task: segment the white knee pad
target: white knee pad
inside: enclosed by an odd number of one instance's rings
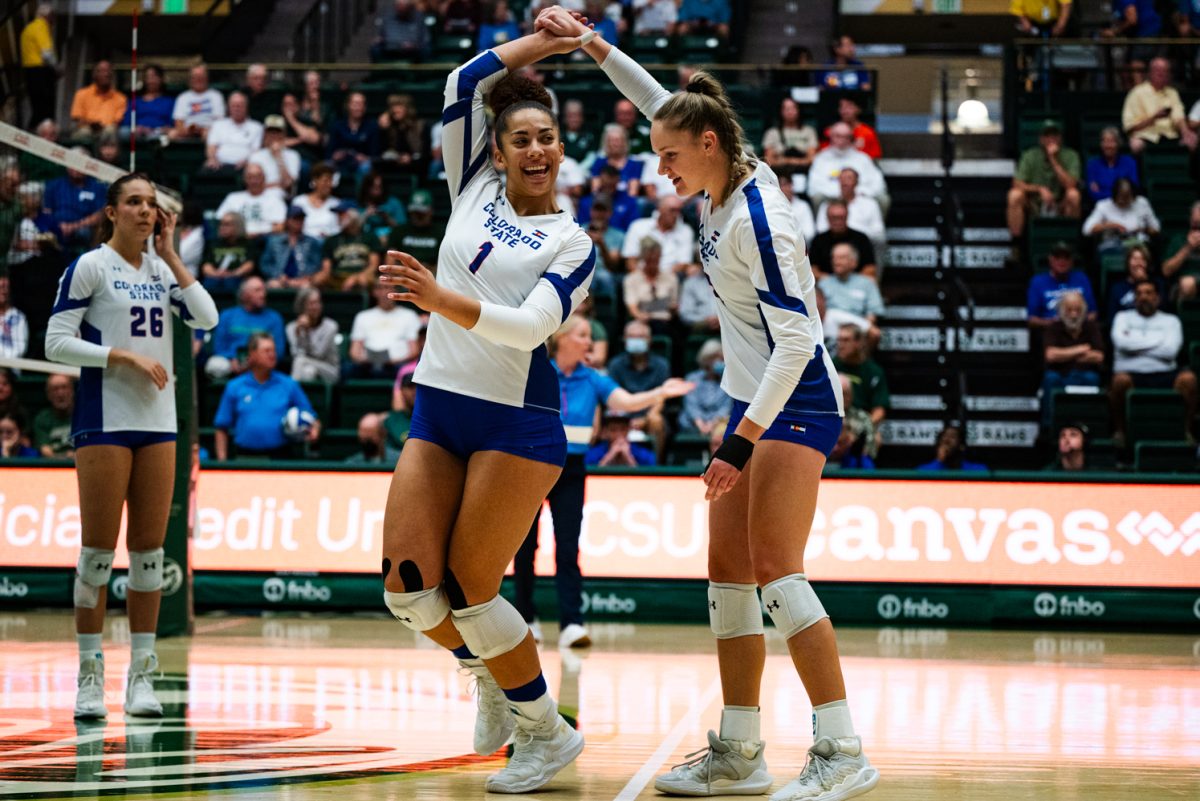
[[[164,551],[161,547],[153,550],[129,553],[130,563],[128,578],[128,588],[140,592],[153,592],[161,589],[163,582],[163,573]]]
[[[717,639],[727,639],[752,635],[762,635],[764,631],[761,606],[758,597],[756,585],[710,582],[708,590],[708,603],[710,626]]]
[[[787,639],[815,624],[828,616],[816,594],[803,574],[791,574],[771,582],[763,587],[762,594],[763,603],[775,626]]]
[[[450,606],[441,584],[432,589],[409,593],[396,593],[384,590],[384,602],[397,620],[412,630],[423,632],[434,628],[442,622],[450,612]]]
[[[99,601],[99,589],[107,585],[111,576],[113,560],[115,555],[114,551],[83,546],[78,562],[74,585],[73,602],[76,607],[94,609]]]
[[[452,612],[454,623],[471,652],[484,659],[490,659],[511,651],[521,643],[530,632],[529,625],[511,603],[499,595],[487,602]]]

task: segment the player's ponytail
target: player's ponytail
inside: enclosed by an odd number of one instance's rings
[[[539,83],[523,75],[512,74],[496,84],[490,91],[487,100],[489,106],[495,116],[495,132],[497,139],[507,132],[509,120],[515,112],[530,108],[542,111],[550,117],[557,130],[558,124],[551,109],[553,101],[548,91]]]
[[[723,85],[711,73],[701,70],[691,76],[684,90],[676,93],[658,109],[654,118],[672,128],[698,137],[706,131],[711,131],[716,135],[720,148],[729,157],[731,185],[749,173],[750,169],[744,132]]]
[[[124,187],[129,183],[135,180],[144,180],[153,187],[154,185],[151,179],[145,172],[132,172],[124,175],[109,185],[106,196],[105,207],[116,207],[124,193]],[[114,233],[114,227],[113,223],[106,214],[102,214],[101,219],[97,227],[95,243],[100,244],[110,241]]]

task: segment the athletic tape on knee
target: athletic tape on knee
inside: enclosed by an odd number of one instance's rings
[[[787,639],[815,624],[828,616],[815,592],[803,574],[791,574],[769,583],[762,590],[763,603],[775,626]]]
[[[451,611],[443,587],[439,583],[437,587],[419,592],[405,593],[384,592],[385,603],[396,619],[412,630],[423,632],[434,628],[442,622]]]
[[[764,631],[762,612],[758,597],[756,585],[710,582],[708,589],[708,605],[710,626],[717,639],[726,639],[754,635],[762,635]]]
[[[489,659],[499,656],[516,648],[529,635],[529,625],[511,603],[499,595],[487,602],[452,612],[454,623],[470,650],[480,658]]]
[[[162,547],[151,551],[129,552],[130,562],[128,581],[128,588],[140,592],[152,592],[162,589],[163,573],[164,551]]]
[[[111,576],[113,560],[115,555],[114,551],[83,546],[78,562],[74,585],[73,601],[76,607],[94,609],[99,601],[99,589],[107,585]]]

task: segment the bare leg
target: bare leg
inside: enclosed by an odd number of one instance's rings
[[[132,451],[119,446],[95,445],[81,448],[75,453],[80,496],[80,514],[83,525],[81,536],[83,546],[112,550],[116,547],[132,466]],[[76,631],[81,634],[102,633],[105,613],[107,588],[102,586],[95,609],[75,607]]]
[[[172,499],[175,474],[175,442],[168,442],[145,447],[132,454],[132,466],[128,488],[129,521],[127,535],[128,551],[137,552],[159,549],[165,540],[167,522]],[[127,606],[131,632],[156,632],[161,600],[161,590],[142,592],[131,589],[127,590]]]

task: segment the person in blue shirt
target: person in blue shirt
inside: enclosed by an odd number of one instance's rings
[[[1100,154],[1089,159],[1086,166],[1086,181],[1089,194],[1094,203],[1113,196],[1113,186],[1118,179],[1127,178],[1136,188],[1139,184],[1137,163],[1130,155],[1120,153],[1121,139],[1121,132],[1116,126],[1105,127],[1100,136]]]
[[[238,295],[239,305],[221,312],[218,324],[212,338],[212,354],[205,365],[205,372],[211,377],[219,379],[238,374],[247,369],[248,364],[242,360],[241,350],[247,347],[251,336],[257,332],[266,332],[274,339],[277,353],[283,354],[286,350],[286,334],[282,316],[276,311],[266,307],[266,288],[261,278],[253,276],[242,281]]]
[[[509,10],[507,0],[498,0],[493,7],[491,21],[480,26],[477,43],[477,50],[482,51],[507,42],[520,38],[521,32]]]
[[[1089,319],[1096,319],[1098,308],[1090,281],[1082,271],[1073,269],[1074,250],[1066,241],[1058,241],[1052,247],[1049,254],[1049,271],[1035,274],[1030,281],[1027,294],[1027,322],[1030,328],[1037,330],[1043,329],[1050,325],[1056,317],[1057,304],[1060,297],[1070,291],[1077,291],[1082,294],[1087,304]]]
[[[1112,3],[1113,24],[1101,32],[1102,37],[1135,37],[1139,38],[1158,37],[1162,32],[1162,20],[1157,10],[1155,0],[1117,0]]]
[[[925,471],[985,471],[989,469],[986,465],[969,461],[965,458],[966,446],[960,429],[954,426],[946,426],[939,434],[935,443],[935,459],[916,468]]]
[[[10,412],[0,413],[0,459],[15,458],[38,458],[42,455],[35,449],[25,443],[26,432],[23,427],[23,422],[17,414]]]
[[[856,58],[856,45],[850,36],[843,35],[834,39],[830,46],[833,61],[814,73],[814,85],[824,89],[856,90],[869,91],[871,88],[870,73],[864,69],[847,69],[847,67],[864,67],[863,62]]]
[[[164,93],[164,73],[162,67],[156,64],[152,64],[145,67],[143,71],[142,93],[136,96],[135,100],[128,104],[124,116],[119,125],[119,135],[123,138],[128,136],[133,125],[133,115],[136,107],[136,128],[134,132],[138,138],[157,135],[174,128],[173,113],[176,99]]]
[[[315,411],[299,384],[288,376],[276,371],[277,357],[275,342],[269,333],[258,332],[251,335],[247,343],[247,371],[226,385],[214,422],[216,458],[223,461],[229,458],[231,438],[239,456],[274,458],[290,458],[292,445],[283,432],[282,421],[289,409],[296,407],[316,417]],[[320,432],[319,420],[308,430],[307,441],[316,441]]]
[[[559,603],[560,647],[583,647],[591,644],[582,614],[582,581],[578,558],[579,539],[582,525],[586,475],[585,460],[594,437],[595,420],[600,407],[627,412],[645,409],[666,398],[679,397],[692,389],[691,383],[675,378],[669,379],[658,387],[645,392],[631,393],[623,389],[611,378],[586,365],[585,359],[592,346],[591,322],[577,312],[571,315],[551,338],[550,349],[560,385],[562,418],[568,442],[567,462],[560,477],[548,496],[554,526],[556,569],[555,579]],[[515,605],[534,630],[536,640],[542,640],[533,601],[534,563],[538,544],[539,522],[536,518],[514,561]],[[652,465],[654,453],[646,451]]]
[[[1200,0],[1178,0],[1178,9],[1174,16],[1177,30],[1180,37],[1192,37],[1200,33]]]
[[[722,38],[728,38],[731,13],[729,0],[683,0],[678,10],[679,35],[701,34],[712,31]],[[615,39],[606,40],[615,43]]]
[[[84,173],[73,169],[68,169],[66,177],[57,178],[46,182],[43,202],[57,224],[66,248],[73,256],[92,246],[94,226],[100,222],[107,192],[107,185]],[[84,148],[78,147],[73,149],[90,158],[92,154]]]
[[[678,420],[680,432],[710,436],[716,426],[729,419],[732,413],[733,399],[719,386],[724,370],[724,357],[719,339],[710,339],[703,344],[697,355],[699,369],[687,375],[686,379],[696,387],[685,396]]]
[[[625,128],[617,123],[610,123],[604,127],[602,138],[602,153],[591,163],[592,191],[618,191],[634,197],[639,196],[644,162],[630,155],[629,135]],[[614,186],[605,183],[602,177],[609,168],[617,171],[617,182]]]
[[[373,159],[379,156],[381,151],[380,129],[376,120],[366,115],[366,97],[360,92],[351,92],[346,101],[346,117],[335,122],[330,130],[327,146],[327,156],[336,166],[339,172],[352,174],[357,173],[366,174],[371,170]]]

